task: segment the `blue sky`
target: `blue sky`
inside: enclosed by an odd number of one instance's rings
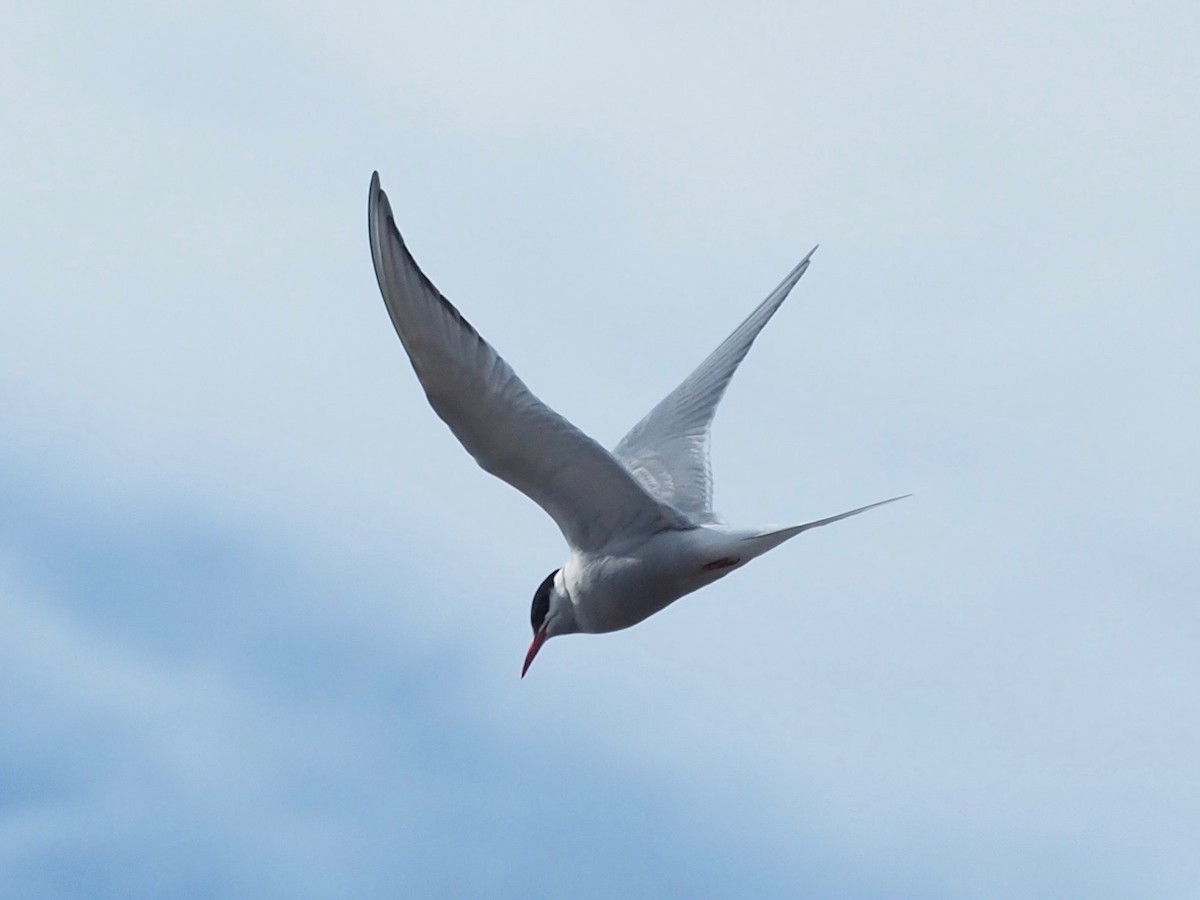
[[[8,897],[129,896],[1194,896],[1200,877],[1200,598],[1195,259],[1200,15],[1186,4],[950,9],[931,4],[776,5],[350,4],[314,5],[23,4],[0,39],[0,199],[0,605],[5,726],[0,751],[0,887]],[[427,406],[377,297],[366,242],[366,188],[376,168],[423,267],[544,400],[610,445],[721,340],[814,242],[815,264],[747,358],[714,425],[716,508],[737,523],[799,522],[910,490],[913,500],[807,535],[626,633],[553,641],[521,682],[532,589],[564,558],[561,539],[540,509],[475,467]]]
[[[702,829],[677,812],[680,789],[577,746],[564,753],[498,730],[472,716],[474,680],[459,648],[421,639],[410,619],[387,609],[377,584],[354,583],[355,608],[338,615],[345,580],[309,561],[277,536],[241,532],[193,510],[158,502],[131,508],[102,503],[89,506],[20,474],[4,488],[6,550],[19,559],[17,577],[6,579],[19,600],[7,603],[5,707],[13,718],[5,739],[5,870],[9,891],[47,896],[391,894],[398,891],[604,896],[615,890],[654,893],[768,886],[761,854],[729,825]],[[619,854],[616,867],[587,857],[591,839]],[[547,844],[558,845],[571,864],[558,870],[542,863]],[[575,829],[589,835],[579,846],[569,835]],[[577,766],[594,773],[580,783]]]

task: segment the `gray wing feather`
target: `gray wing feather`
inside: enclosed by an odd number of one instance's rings
[[[570,545],[578,550],[596,550],[617,534],[691,527],[685,516],[649,495],[611,453],[540,401],[421,271],[402,240],[377,173],[372,178],[369,203],[370,244],[377,281],[394,326],[432,407],[483,469],[509,483],[540,505],[556,522]]]
[[[731,379],[759,333],[783,302],[808,267],[815,247],[793,269],[781,283],[715,351],[631,430],[615,448],[614,454],[634,476],[655,498],[676,508],[697,523],[713,521],[709,442],[712,419]]]

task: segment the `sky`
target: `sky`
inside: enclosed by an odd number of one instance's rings
[[[1193,4],[663,3],[347,3],[17,3],[0,39],[0,711],[0,892],[6,897],[1195,897],[1200,884],[1200,524],[1196,235],[1200,233],[1200,13]],[[428,407],[377,296],[366,237],[366,188],[376,169],[421,266],[543,399],[609,447],[735,327],[814,243],[814,263],[739,370],[713,426],[716,509],[736,524],[800,523],[911,490],[905,502],[807,534],[629,631],[553,640],[521,681],[532,591],[566,557],[561,535],[533,503],[476,467]]]

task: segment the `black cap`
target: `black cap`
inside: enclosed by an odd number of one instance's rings
[[[535,592],[531,608],[531,622],[532,628],[535,633],[540,629],[549,611],[550,593],[556,573],[560,570],[555,570],[548,575]]]

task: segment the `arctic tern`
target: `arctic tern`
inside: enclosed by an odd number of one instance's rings
[[[571,551],[567,563],[547,576],[535,592],[531,610],[532,639],[521,672],[522,678],[547,638],[576,632],[603,633],[631,627],[683,596],[717,580],[796,535],[909,496],[895,497],[818,520],[788,527],[736,528],[722,522],[713,514],[709,450],[710,425],[716,409],[734,373],[758,335],[809,266],[815,247],[716,350],[609,451],[539,400],[418,267],[396,227],[391,206],[375,172],[369,192],[369,234],[374,269],[390,318],[432,407],[483,469],[512,485],[542,507],[558,525]]]

